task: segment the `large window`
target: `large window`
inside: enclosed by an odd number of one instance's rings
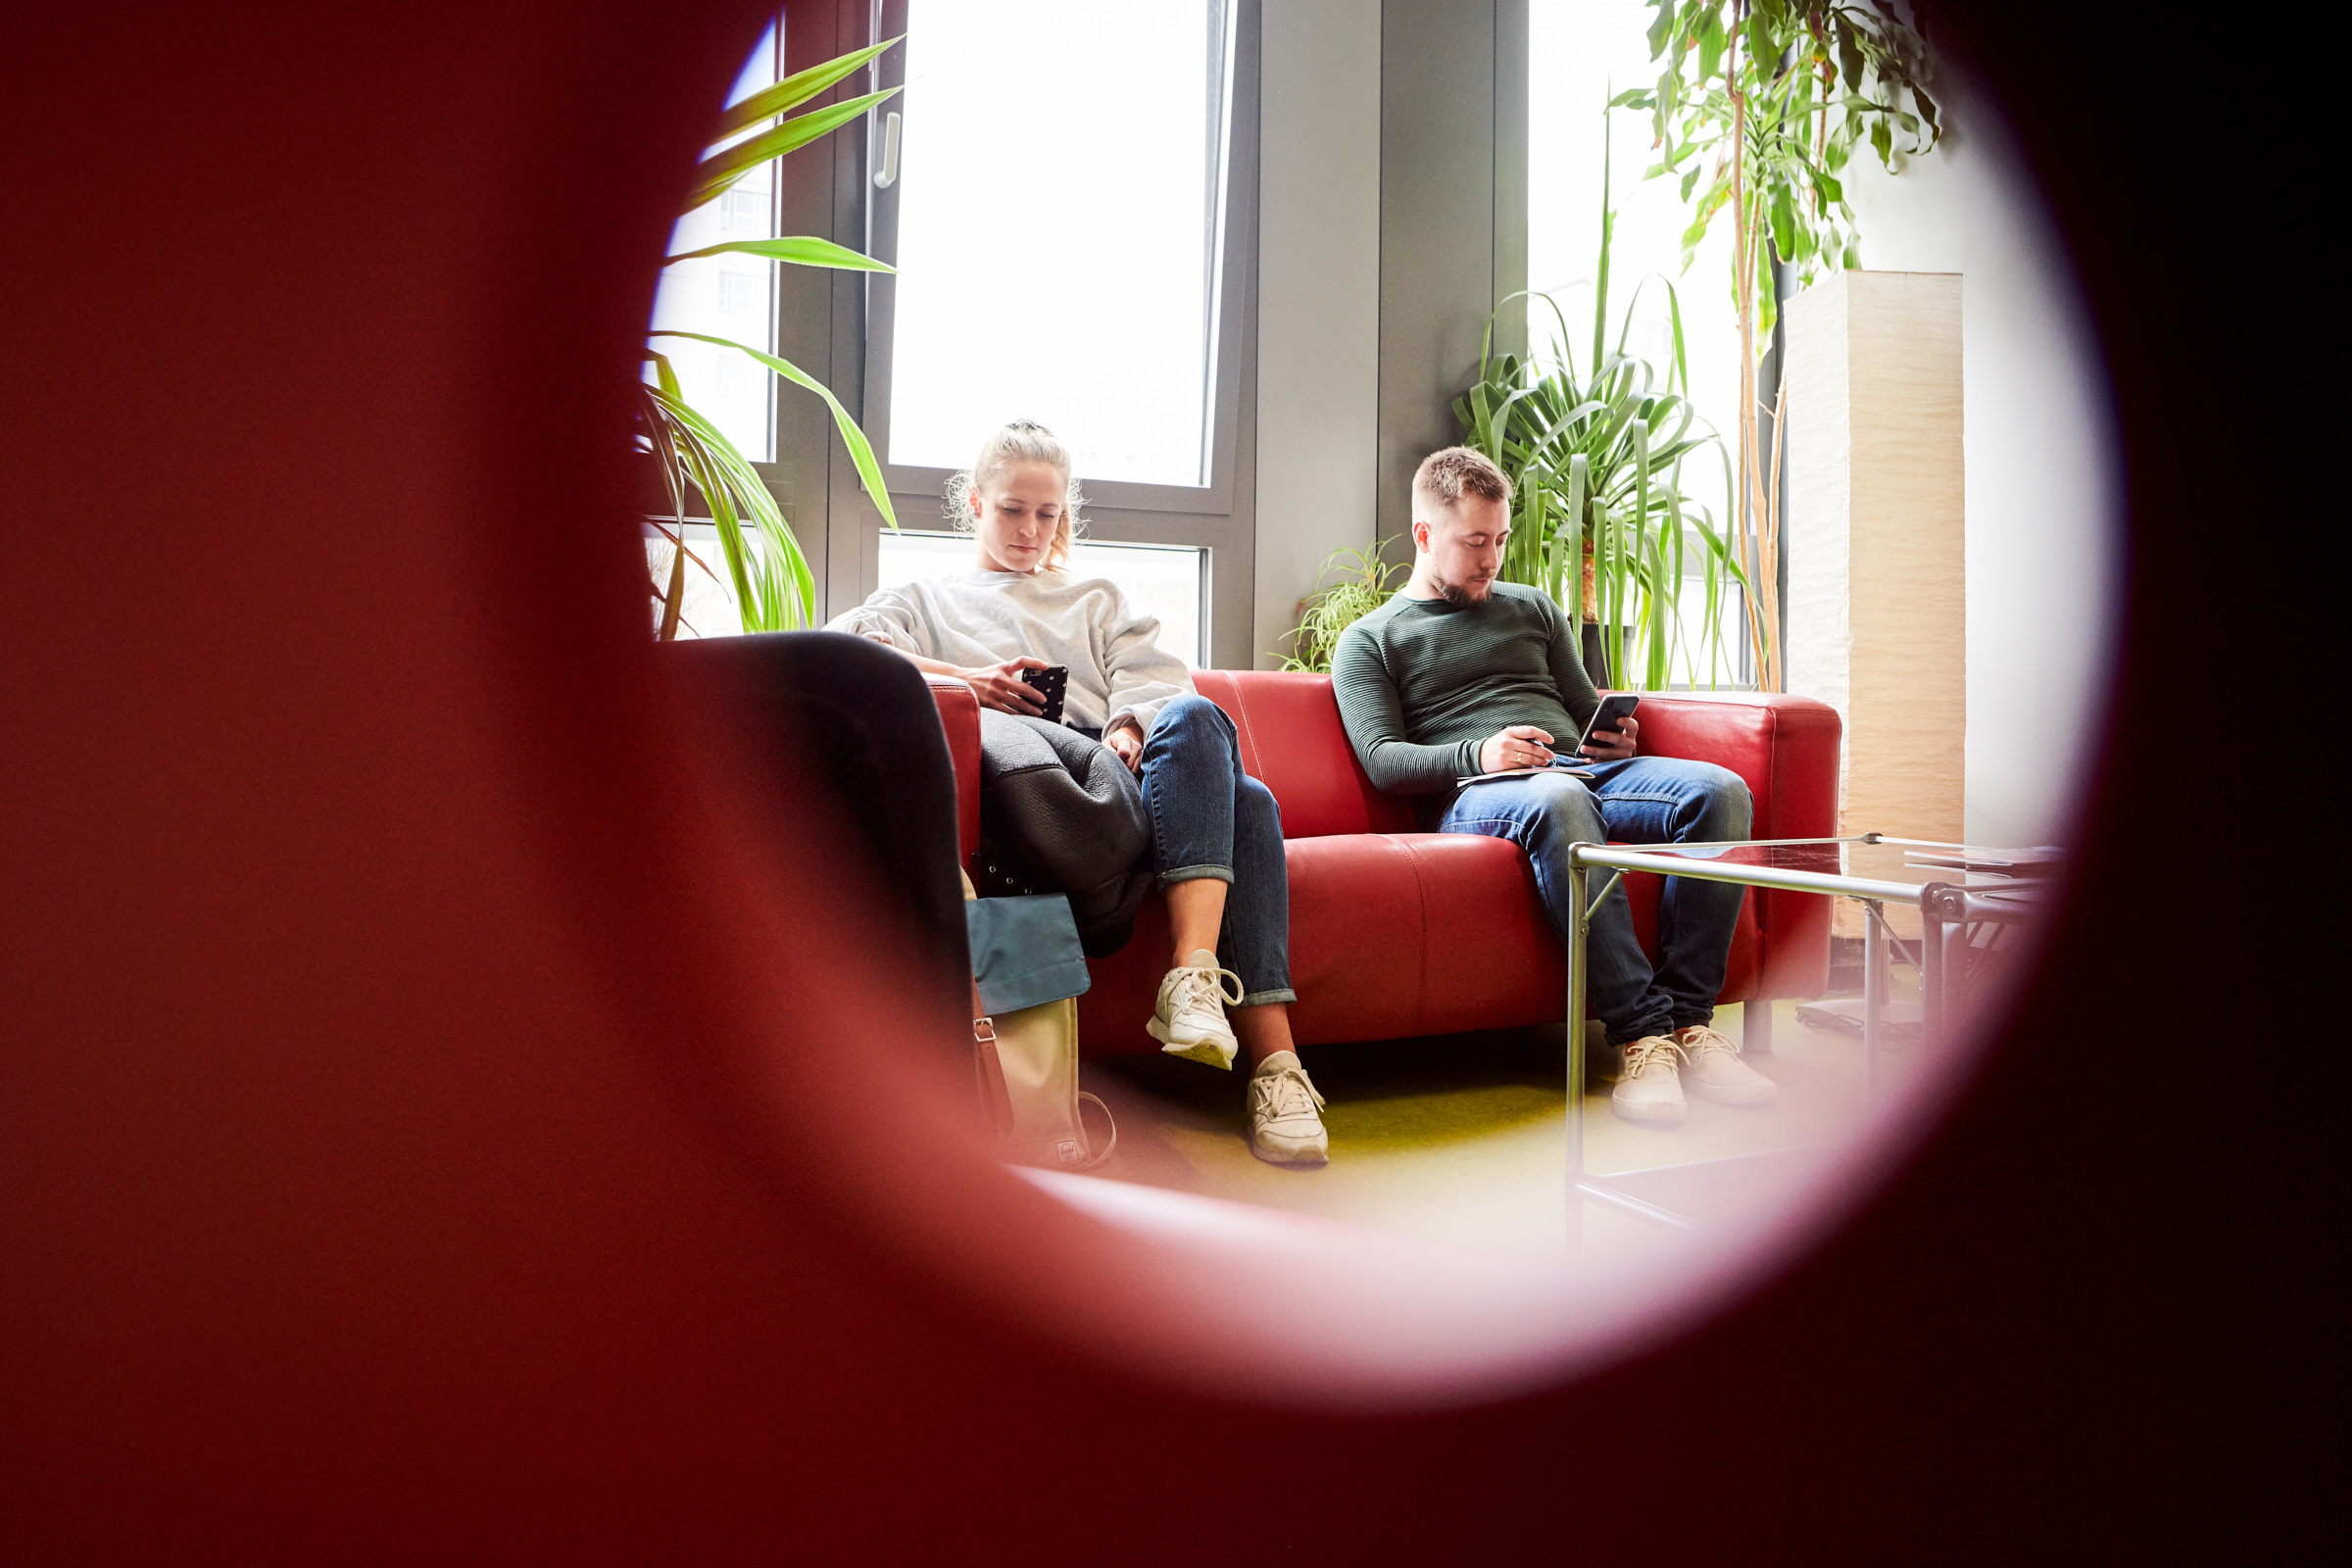
[[[821,235],[896,267],[895,273],[826,271],[727,255],[675,265],[663,271],[653,322],[778,352],[836,391],[873,441],[905,537],[883,529],[821,405],[730,351],[662,338],[688,396],[758,466],[814,565],[823,618],[960,548],[934,538],[944,484],[994,427],[1016,417],[1046,422],[1071,447],[1091,501],[1080,568],[1109,577],[1164,623],[1167,645],[1198,665],[1251,661],[1253,445],[1249,317],[1255,234],[1256,0],[809,0],[760,39],[729,100],[880,38],[906,39],[829,92],[829,101],[898,87],[882,108],[754,175],[677,224],[672,254],[779,233]],[[697,632],[733,630],[722,587],[710,586],[691,607]]]
[[[1580,370],[1588,371],[1599,242],[1604,136],[1602,107],[1613,94],[1654,83],[1659,68],[1649,60],[1645,31],[1653,15],[1648,0],[1532,0],[1529,13],[1530,48],[1528,274],[1530,289],[1551,295],[1565,315]],[[1609,204],[1615,212],[1607,317],[1612,349],[1632,311],[1626,347],[1663,371],[1672,355],[1672,322],[1666,284],[1679,295],[1691,395],[1701,415],[1727,435],[1735,429],[1739,355],[1736,315],[1731,302],[1729,217],[1719,218],[1685,274],[1681,270],[1680,241],[1689,220],[1675,178],[1643,179],[1654,157],[1647,112],[1617,110],[1609,142]],[[1530,335],[1541,341],[1557,331],[1549,313],[1540,307],[1530,315]]]
[[[861,411],[903,525],[932,528],[947,477],[968,465],[987,432],[1013,418],[1043,421],[1070,447],[1090,500],[1080,568],[1109,577],[1162,619],[1167,643],[1199,666],[1253,662],[1254,474],[1252,351],[1247,330],[1255,266],[1257,0],[878,0],[878,35],[907,38],[878,60],[872,86],[905,89],[871,119],[864,185],[869,252],[898,269],[865,284]],[[940,546],[891,536],[868,512],[853,553],[837,531],[830,604],[838,610]]]
[[[1632,110],[1612,111],[1613,133],[1604,139],[1603,105],[1618,92],[1654,83],[1659,68],[1649,58],[1646,31],[1654,16],[1649,0],[1531,0],[1529,12],[1528,286],[1558,304],[1580,375],[1590,375],[1606,145],[1609,206],[1614,210],[1605,342],[1648,361],[1662,385],[1674,351],[1674,303],[1679,302],[1690,399],[1699,416],[1731,443],[1737,432],[1739,339],[1731,294],[1730,219],[1721,216],[1683,272],[1680,240],[1690,219],[1675,178],[1643,179],[1654,157],[1648,114]],[[1693,582],[1681,596],[1682,647],[1699,652],[1695,671],[1678,663],[1673,684],[1744,683],[1749,677],[1736,587],[1721,604],[1714,637],[1707,632],[1704,594]],[[1729,513],[1728,466],[1694,458],[1686,463],[1681,488],[1720,524]],[[1559,320],[1539,304],[1528,315],[1530,338],[1548,359]],[[1694,543],[1685,558],[1696,572],[1701,555]]]
[[[1065,438],[1087,478],[1200,488],[1209,482],[1222,208],[1230,91],[1227,0],[909,0],[901,167],[897,173],[895,318],[890,352],[887,456],[895,466],[953,469],[965,465],[987,431],[1012,417],[1038,418]]]

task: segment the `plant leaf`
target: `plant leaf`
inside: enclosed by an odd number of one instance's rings
[[[1720,11],[1710,9],[1697,39],[1698,78],[1702,83],[1711,80],[1717,76],[1727,43],[1727,39]]]
[[[731,241],[666,257],[663,266],[725,254],[745,254],[802,266],[893,273],[895,269],[834,242],[814,237],[797,236],[765,239]]]
[[[758,166],[787,154],[860,117],[864,112],[902,90],[893,88],[843,102],[785,122],[775,128],[707,158],[696,167],[683,211],[691,211],[714,199]]]
[[[643,351],[645,358],[656,366],[659,386],[670,399],[683,402],[683,395],[671,363],[667,357],[648,348]]]
[[[866,436],[832,391],[814,378],[783,359],[736,342],[705,334],[663,330],[651,335],[681,337],[738,350],[790,381],[819,395],[827,405],[868,495],[890,528],[899,527],[879,466]]]
[[[903,34],[790,75],[732,106],[720,117],[714,140],[721,140],[763,120],[785,113],[819,94],[903,39]]]
[[[1675,15],[1677,7],[1676,0],[1655,0],[1656,15],[1645,31],[1650,51],[1650,59],[1657,61],[1665,51],[1669,40],[1673,35]]]

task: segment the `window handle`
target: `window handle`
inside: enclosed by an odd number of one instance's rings
[[[876,189],[886,189],[895,183],[899,176],[902,130],[902,115],[897,112],[889,112],[885,119],[881,169],[871,176]]]

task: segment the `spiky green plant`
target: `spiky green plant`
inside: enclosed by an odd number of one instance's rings
[[[795,629],[812,624],[817,605],[813,573],[773,494],[731,441],[708,418],[686,404],[669,360],[649,343],[643,354],[657,378],[640,383],[637,441],[659,469],[669,504],[668,527],[654,523],[672,545],[666,581],[650,581],[653,600],[662,608],[656,635],[670,641],[678,632],[689,562],[710,571],[685,545],[688,496],[698,493],[709,510],[745,632]],[[856,97],[793,119],[711,154],[699,165],[681,212],[689,212],[716,198],[759,167],[808,145],[850,122],[900,89],[894,88]],[[773,373],[824,399],[867,494],[890,527],[898,526],[877,461],[866,437],[837,397],[812,376],[765,350],[705,334],[664,330],[650,336],[698,340],[742,353]],[[727,109],[715,130],[717,140],[734,135],[808,102],[899,41],[895,37],[796,74]],[[829,241],[806,235],[727,242],[666,258],[664,265],[729,253],[748,254],[790,265],[888,272],[889,267]]]
[[[1292,650],[1280,667],[1287,671],[1328,673],[1340,635],[1350,625],[1388,601],[1405,567],[1383,563],[1375,548],[1350,548],[1334,552],[1326,561],[1313,590],[1302,604],[1299,621],[1287,638]],[[1338,580],[1326,583],[1336,572]]]
[[[1722,684],[1734,671],[1720,633],[1720,612],[1732,588],[1746,585],[1740,563],[1708,509],[1686,498],[1680,473],[1685,460],[1711,452],[1722,462],[1722,444],[1690,404],[1679,298],[1666,280],[1673,358],[1664,374],[1626,348],[1639,287],[1609,347],[1608,292],[1614,215],[1609,206],[1605,132],[1601,225],[1589,374],[1579,375],[1565,317],[1547,294],[1513,295],[1544,302],[1558,329],[1545,357],[1494,353],[1492,316],[1477,382],[1453,403],[1467,444],[1498,465],[1513,482],[1512,526],[1501,568],[1503,579],[1539,587],[1568,611],[1580,642],[1586,615],[1586,572],[1591,571],[1592,611],[1601,629],[1607,686],[1664,690],[1679,676],[1694,686]],[[1693,576],[1705,593],[1705,632],[1697,648],[1683,645],[1680,598]]]

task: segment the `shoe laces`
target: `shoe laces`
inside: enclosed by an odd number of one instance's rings
[[[1737,1057],[1741,1054],[1739,1045],[1707,1025],[1690,1025],[1677,1032],[1676,1043],[1684,1053],[1686,1059],[1694,1061],[1701,1053],[1718,1052]]]
[[[1174,979],[1169,995],[1169,1009],[1171,1017],[1181,1010],[1221,1011],[1218,1003],[1239,1005],[1246,995],[1240,976],[1221,968],[1185,966],[1171,970]]]
[[[1292,1066],[1273,1073],[1254,1076],[1251,1081],[1252,1094],[1258,1099],[1261,1110],[1268,1119],[1279,1119],[1304,1113],[1309,1114],[1324,1107],[1328,1102],[1315,1090],[1303,1067]]]
[[[1644,1070],[1654,1065],[1663,1065],[1672,1070],[1677,1057],[1688,1058],[1684,1048],[1668,1036],[1651,1036],[1642,1038],[1623,1048],[1621,1074],[1628,1079],[1640,1076]]]

